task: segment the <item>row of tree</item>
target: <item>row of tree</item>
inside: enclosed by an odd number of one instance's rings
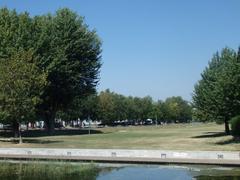
[[[67,111],[72,105],[75,100],[79,101],[84,97],[95,92],[95,88],[98,82],[99,76],[99,70],[101,66],[101,42],[98,37],[95,30],[90,30],[84,22],[84,18],[80,16],[68,9],[60,9],[54,14],[49,14],[32,17],[26,12],[22,13],[18,13],[14,10],[10,10],[3,7],[0,11],[0,104],[0,121],[13,124],[16,133],[18,131],[19,123],[26,121],[33,121],[39,119],[43,119],[50,134],[54,131],[54,120],[58,111]]]
[[[54,131],[54,122],[57,117],[67,120],[80,118],[84,119],[88,118],[101,120],[106,124],[111,124],[117,120],[144,120],[149,118],[167,122],[188,122],[191,118],[192,109],[191,105],[180,97],[174,97],[168,98],[164,101],[159,101],[155,102],[148,96],[143,98],[135,97],[128,97],[111,92],[107,90],[97,95],[96,88],[99,78],[99,73],[101,65],[101,42],[95,30],[90,30],[82,17],[68,9],[60,9],[54,14],[50,14],[32,17],[27,12],[21,13],[3,7],[0,11],[0,117],[1,122],[13,124],[15,132],[18,132],[19,123],[43,119],[50,134]],[[229,134],[229,120],[239,114],[240,110],[240,49],[237,51],[225,47],[220,53],[216,53],[202,74],[202,78],[195,86],[193,97],[193,103],[194,107],[193,114],[196,118],[202,121],[211,121],[224,122],[226,133]]]
[[[79,101],[75,101],[74,105],[70,111],[60,112],[58,113],[58,117],[65,120],[71,120],[79,118],[84,119],[90,118],[94,120],[102,120],[103,124],[113,125],[115,120],[116,121],[128,120],[140,122],[144,121],[148,119],[156,120],[160,123],[161,122],[190,122],[192,115],[191,117],[192,110],[191,105],[180,97],[172,97],[168,98],[164,101],[160,101],[155,102],[150,96],[147,96],[142,98],[129,96],[124,96],[107,90],[101,92],[97,95],[92,95],[86,98]]]
[[[229,120],[234,117],[240,114],[240,48],[236,51],[232,49],[228,48],[224,48],[220,53],[216,52],[206,68],[201,75],[202,77],[200,81],[196,84],[193,96],[193,101],[195,109],[194,112],[194,116],[199,119],[203,121],[214,121],[222,123],[225,123],[225,130],[227,134],[230,134],[229,125]]]
[[[191,117],[191,107],[188,102],[179,97],[168,98],[165,102],[162,101],[154,102],[151,97],[137,98],[139,97],[127,97],[111,92],[107,90],[97,95],[96,88],[99,78],[99,72],[101,65],[101,42],[98,37],[95,30],[90,30],[82,17],[68,9],[60,9],[54,14],[50,14],[32,17],[27,12],[21,13],[3,7],[0,11],[0,101],[0,122],[13,125],[16,137],[19,135],[19,124],[23,122],[29,122],[39,120],[43,120],[49,133],[52,134],[54,129],[54,123],[56,118],[61,118],[65,120],[71,120],[79,118],[84,119],[88,118],[101,120],[106,124],[112,124],[117,120],[137,120],[141,121],[149,118],[168,122],[172,121],[179,122],[187,122]]]

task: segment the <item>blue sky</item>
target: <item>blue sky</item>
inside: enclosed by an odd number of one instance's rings
[[[101,79],[98,88],[99,91],[109,88],[113,91],[126,95],[138,96],[142,97],[148,95],[152,96],[155,100],[173,96],[181,96],[187,100],[191,100],[191,94],[193,91],[194,85],[200,78],[200,74],[203,70],[212,56],[214,52],[227,46],[232,48],[237,49],[240,44],[240,10],[240,0],[234,0],[161,0],[50,0],[41,0],[37,1],[33,0],[0,0],[0,7],[5,6],[12,9],[14,8],[18,11],[28,11],[32,15],[37,15],[55,11],[59,8],[64,7],[68,7],[85,17],[86,22],[91,29],[95,28],[103,42],[103,49],[102,58],[103,64],[100,75]]]

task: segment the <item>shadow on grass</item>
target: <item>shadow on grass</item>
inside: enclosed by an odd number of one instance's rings
[[[60,143],[64,141],[49,140],[32,139],[27,139],[23,138],[23,143],[39,144],[47,144],[56,143]],[[16,138],[17,139],[8,139],[0,140],[0,142],[9,142],[13,144],[18,144],[19,142],[20,141]]]
[[[217,142],[214,144],[221,145],[234,144],[240,144],[240,140],[238,140],[233,138],[228,140]]]
[[[190,137],[193,138],[211,138],[218,137],[229,136],[224,132],[207,132],[207,133],[203,135],[196,136]]]
[[[80,135],[89,134],[89,130],[87,129],[56,129],[52,136],[62,136],[67,135],[65,136]],[[23,131],[22,133],[22,137],[40,137],[49,136],[48,132],[44,130],[30,130],[26,131]],[[9,138],[9,137],[13,137],[13,132],[9,131],[0,131],[0,137]],[[100,134],[103,132],[99,130],[91,130],[90,133],[93,134]]]

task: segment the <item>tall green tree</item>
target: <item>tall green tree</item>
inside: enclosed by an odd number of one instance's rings
[[[240,70],[240,60],[239,55],[240,53],[228,48],[224,48],[221,52],[221,54],[217,53],[214,55],[208,66],[202,74],[202,79],[196,84],[193,96],[194,105],[196,109],[196,113],[199,119],[206,121],[214,121],[221,122],[225,124],[225,132],[230,135],[229,124],[229,120],[233,117],[239,114],[240,106],[240,76],[239,78]]]
[[[141,115],[141,120],[145,120],[151,117],[150,116],[150,115],[153,108],[153,102],[152,97],[148,96],[141,98],[141,103],[140,108],[141,112],[140,115],[141,113],[140,117]]]
[[[153,102],[151,111],[150,111],[148,115],[149,117],[149,118],[153,119],[157,121],[156,123],[159,123],[160,121],[164,121],[166,117],[165,115],[164,102],[160,100],[156,101],[158,102]]]
[[[95,92],[95,88],[99,79],[99,73],[101,65],[101,42],[95,30],[90,30],[88,26],[84,23],[84,18],[66,8],[58,10],[56,14],[52,14],[30,17],[28,13],[18,13],[14,10],[9,10],[5,8],[0,9],[0,57],[8,59],[11,58],[12,54],[21,50],[32,50],[34,56],[37,60],[37,66],[43,71],[47,72],[47,84],[41,97],[42,101],[37,107],[39,115],[44,119],[50,134],[53,133],[55,116],[58,111],[67,111],[70,107],[76,98],[83,98]]]
[[[104,124],[112,125],[115,117],[116,116],[114,112],[115,107],[114,100],[112,93],[113,92],[109,92],[111,91],[107,89],[106,91],[100,92],[98,99],[99,104],[98,102],[99,116],[100,118]]]
[[[116,120],[124,120],[128,119],[127,114],[127,106],[126,97],[122,95],[115,93],[113,93],[114,109],[114,115],[115,113],[114,118]]]
[[[21,51],[16,53],[9,59],[0,59],[0,113],[0,121],[13,124],[15,136],[21,135],[19,130],[19,126],[21,122],[27,122],[36,117],[36,113],[35,108],[41,101],[40,96],[42,95],[44,88],[46,84],[46,73],[42,72],[36,65],[36,61],[33,57],[33,53],[30,51]],[[20,140],[21,143],[21,137]]]
[[[190,105],[187,101],[183,100],[182,97],[178,96],[176,97],[170,97],[166,99],[164,103],[165,105],[165,111],[166,115],[165,116],[168,121],[181,122],[189,122],[187,121],[191,120],[192,115],[191,114],[191,109],[192,109]]]
[[[39,107],[40,113],[44,118],[50,133],[53,132],[55,115],[58,110],[68,109],[68,107],[75,98],[84,97],[95,92],[95,88],[98,82],[99,76],[99,71],[101,64],[100,60],[101,58],[101,43],[95,31],[91,31],[84,22],[83,18],[79,16],[75,13],[68,9],[61,9],[56,12],[56,14],[50,18],[44,18],[51,21],[47,24],[49,25],[47,31],[51,33],[49,35],[51,38],[50,51],[44,52],[43,56],[39,52],[41,59],[39,62],[40,67],[47,70],[48,74],[48,79],[49,84],[46,89],[42,97],[43,103]]]

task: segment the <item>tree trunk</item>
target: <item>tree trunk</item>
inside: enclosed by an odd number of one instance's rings
[[[22,139],[21,130],[21,125],[19,125],[19,144],[22,144],[23,143]]]
[[[55,113],[50,113],[52,114],[45,114],[45,119],[46,129],[49,135],[53,135],[54,133],[54,129],[55,117]]]
[[[230,135],[229,123],[227,119],[224,120],[225,126],[225,133],[228,135]]]
[[[29,122],[27,122],[26,126],[27,128],[27,132],[29,129]]]
[[[19,123],[16,121],[14,121],[12,125],[13,125],[13,128],[14,138],[18,138],[19,136]]]

